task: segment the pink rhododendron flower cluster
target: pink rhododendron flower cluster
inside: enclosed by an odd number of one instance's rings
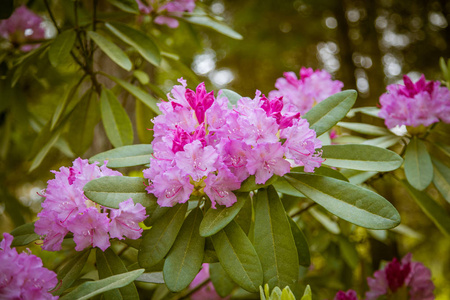
[[[59,171],[52,171],[55,175],[55,179],[49,180],[42,205],[43,210],[38,215],[39,219],[35,224],[35,232],[44,237],[42,249],[56,251],[61,249],[61,244],[67,232],[72,232],[76,245],[75,250],[80,251],[87,247],[92,246],[105,250],[110,246],[110,238],[124,239],[124,236],[131,239],[136,239],[140,237],[143,231],[138,224],[147,217],[145,209],[140,203],[134,204],[131,198],[119,204],[119,209],[106,208],[94,203],[85,196],[83,190],[84,185],[91,180],[104,176],[122,176],[122,174],[106,167],[106,163],[100,167],[95,164],[89,164],[87,160],[76,158],[71,168],[61,167]]]
[[[398,125],[403,125],[417,127],[421,125],[428,126],[441,120],[446,123],[450,123],[450,92],[446,87],[441,87],[439,81],[426,81],[423,74],[415,84],[406,74],[403,78],[404,85],[398,84],[392,84],[387,86],[388,93],[381,95],[380,99],[381,109],[379,113],[380,117],[385,119],[385,124],[388,128],[392,128]]]
[[[284,106],[282,112],[299,112],[303,115],[312,108],[315,104],[320,102],[334,94],[341,91],[343,84],[341,81],[336,80],[332,80],[331,75],[324,70],[317,70],[315,71],[311,68],[306,68],[302,67],[300,71],[300,79],[298,79],[294,72],[285,72],[283,77],[276,80],[275,87],[279,90],[274,90],[269,93],[269,98],[283,97]]]
[[[39,44],[27,44],[27,42],[45,39],[45,30],[43,26],[43,19],[23,5],[16,9],[8,19],[0,21],[0,36],[5,39],[9,40],[12,45],[19,47],[20,45],[20,50],[26,52],[39,47]]]
[[[370,290],[366,294],[366,300],[374,300],[383,295],[392,295],[391,299],[395,299],[395,293],[401,288],[406,287],[409,292],[410,300],[430,300],[434,299],[433,291],[435,286],[431,280],[431,271],[421,263],[411,261],[411,254],[409,253],[400,262],[395,258],[385,266],[384,270],[379,270],[374,273],[374,278],[367,278]]]
[[[150,168],[144,171],[144,177],[149,179],[148,192],[157,196],[159,206],[172,206],[177,203],[185,203],[191,195],[208,195],[214,208],[217,203],[228,207],[236,202],[236,196],[232,191],[240,188],[241,183],[251,175],[255,175],[255,182],[262,185],[275,174],[281,176],[289,172],[292,166],[304,166],[305,172],[311,172],[322,164],[321,154],[315,153],[317,148],[321,148],[321,142],[316,137],[316,133],[310,129],[307,121],[300,118],[299,112],[283,112],[284,101],[280,98],[267,99],[258,90],[254,99],[244,97],[238,100],[236,105],[229,107],[228,99],[220,93],[216,99],[213,92],[207,92],[204,83],[200,84],[195,91],[186,88],[186,80],[180,79],[181,84],[174,87],[168,97],[170,101],[158,104],[162,114],[154,119],[153,157],[150,162]]]
[[[212,282],[208,282],[208,283],[190,296],[190,300],[202,300],[206,299],[210,300],[214,300],[229,299],[229,296],[224,298],[220,297],[213,286]],[[209,263],[203,263],[200,271],[191,283],[189,287],[191,289],[193,289],[209,278]]]
[[[164,24],[171,28],[175,28],[179,26],[179,22],[175,17],[181,17],[183,14],[183,12],[192,12],[195,7],[195,0],[174,0],[170,1],[152,0],[136,0],[138,4],[140,12],[143,14],[149,14],[153,12],[158,16],[154,20],[155,23],[162,25]]]
[[[4,238],[0,243],[0,299],[50,299],[52,300],[60,298],[57,296],[53,296],[49,291],[55,288],[58,283],[57,275],[53,272],[43,267],[42,260],[35,255],[24,253],[19,254],[15,248],[11,248],[11,244],[13,240],[13,236],[4,232]]]
[[[350,290],[346,291],[348,292],[340,291],[338,292],[335,297],[334,300],[358,300],[356,291],[350,289]]]

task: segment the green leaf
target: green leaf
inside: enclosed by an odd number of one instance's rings
[[[120,79],[105,73],[103,74],[114,81],[131,94],[137,99],[139,100],[151,109],[157,114],[161,114],[161,112],[156,104],[156,103],[160,102],[159,101],[150,95],[150,94],[136,86],[132,84]]]
[[[108,2],[115,6],[123,11],[130,13],[137,14],[139,14],[139,8],[137,2],[134,0],[108,0]]]
[[[11,231],[11,234],[14,238],[12,242],[11,246],[15,247],[19,246],[23,246],[27,245],[32,242],[37,240],[41,237],[37,234],[35,232],[34,222],[32,223],[27,223],[20,226],[16,228]],[[8,198],[7,201],[9,200]]]
[[[321,135],[330,129],[337,124],[337,122],[344,118],[355,102],[357,97],[357,92],[354,90],[346,90],[333,95],[322,101],[316,105],[303,116],[309,123],[311,129],[316,131],[317,136]]]
[[[221,205],[217,208],[209,208],[204,217],[200,225],[200,236],[207,237],[217,233],[217,232],[225,227],[228,223],[232,221],[239,212],[244,205],[246,201],[250,201],[249,198],[250,198],[249,193],[237,193],[237,202],[230,207],[226,207]]]
[[[222,22],[214,18],[202,13],[195,12],[192,14],[185,13],[182,19],[190,23],[210,28],[224,35],[237,40],[241,40],[243,39],[242,35],[241,35]]]
[[[55,67],[66,64],[68,59],[70,58],[70,54],[73,47],[75,43],[76,37],[76,31],[72,30],[67,30],[57,35],[57,36],[50,46],[49,48],[48,55],[49,60],[52,66]]]
[[[347,115],[348,118],[350,118],[354,117],[357,112],[359,112],[373,117],[380,118],[378,115],[380,110],[380,108],[374,107],[360,107],[358,108],[354,108],[349,111]]]
[[[277,181],[273,183],[273,185],[277,191],[286,195],[288,195],[301,198],[305,198],[306,196],[293,187],[284,177],[280,177]]]
[[[387,135],[379,137],[373,139],[367,140],[361,143],[367,145],[373,145],[382,148],[388,148],[398,143],[402,138],[402,137],[394,135]]]
[[[138,281],[150,283],[154,283],[163,284],[164,282],[163,276],[163,272],[153,272],[149,273],[144,273],[135,280]]]
[[[60,300],[70,300],[74,299],[81,300],[86,300],[110,290],[123,287],[134,281],[138,277],[144,272],[144,269],[139,269],[133,271],[117,275],[112,276],[101,280],[85,282],[77,287],[69,293],[60,298]]]
[[[264,282],[269,284],[270,289],[276,286],[280,288],[293,284],[297,281],[299,273],[299,263],[297,250],[290,224],[282,203],[274,187],[270,186],[266,189],[258,189],[254,203],[255,221],[254,228],[254,245],[260,259],[264,274]]]
[[[309,247],[305,236],[301,229],[300,229],[298,225],[292,218],[288,217],[288,219],[291,229],[292,233],[295,243],[298,256],[299,264],[306,267],[310,266],[311,262],[310,257]]]
[[[101,114],[104,127],[109,140],[110,140],[114,147],[118,147],[130,144],[132,144],[133,140],[133,131],[131,122],[125,110],[121,105],[115,95],[110,90],[106,89],[102,89],[101,98]]]
[[[371,135],[376,135],[374,136],[381,135],[386,135],[391,134],[389,130],[383,127],[376,126],[362,123],[350,122],[338,122],[337,125],[343,128],[345,128],[362,134]]]
[[[147,106],[140,101],[135,101],[135,125],[138,137],[140,142],[145,143],[151,143],[154,138],[153,134],[153,130],[154,125],[151,121],[158,115],[152,110]]]
[[[105,26],[115,35],[124,42],[129,45],[136,49],[142,56],[146,60],[155,66],[159,66],[161,61],[161,56],[160,51],[156,44],[145,33],[141,31],[128,26],[121,23],[112,22],[110,23],[105,23]]]
[[[58,272],[57,277],[61,284],[58,289],[53,292],[53,296],[58,296],[71,287],[74,282],[79,278],[80,274],[86,263],[90,253],[91,248],[89,248],[82,251],[83,252],[78,252],[66,263],[62,269]]]
[[[445,234],[448,238],[450,235],[450,217],[444,208],[437,203],[425,192],[419,191],[410,185],[407,181],[403,180],[402,182],[409,193],[424,212],[435,224],[443,234]]]
[[[59,138],[63,129],[63,125],[61,125],[53,131],[50,130],[51,122],[49,121],[41,130],[38,135],[32,147],[31,153],[36,153],[33,159],[30,167],[29,172],[33,171],[36,168],[41,164],[43,160],[50,150],[55,144]]]
[[[449,81],[450,79],[450,70],[449,70],[444,58],[442,57],[440,57],[439,63],[443,76],[446,81]]]
[[[301,299],[299,300],[312,300],[312,294],[311,289],[309,285],[306,286],[308,287],[306,287],[303,295]]]
[[[314,207],[310,207],[308,211],[326,230],[333,234],[340,234],[341,232],[339,225],[334,221],[330,219],[327,215],[318,210]]]
[[[113,149],[100,153],[89,158],[90,163],[98,162],[102,163],[106,160],[108,161],[107,166],[111,168],[126,167],[136,166],[148,164],[150,161],[151,155],[153,152],[151,144],[138,144],[136,145],[132,145],[124,146]]]
[[[326,158],[323,164],[334,167],[344,168],[367,171],[376,171],[383,172],[395,170],[401,166],[403,162],[403,159],[393,151],[388,150],[374,146],[357,144],[347,144],[345,145],[330,145],[322,147],[322,158]]]
[[[358,185],[363,183],[377,174],[379,173],[375,171],[360,171],[347,169],[342,171],[345,176],[347,177],[349,182],[353,184]]]
[[[149,268],[155,265],[163,259],[169,251],[173,244],[180,230],[184,220],[188,205],[188,203],[178,204],[168,210],[166,214],[147,231],[144,234],[138,256],[139,263],[141,267]]]
[[[97,247],[96,252],[96,259],[97,267],[100,279],[104,279],[114,275],[122,274],[128,272],[128,271],[123,262],[112,249],[111,247],[103,251]],[[131,300],[140,298],[135,284],[132,282],[127,285],[118,289],[110,290],[104,293],[105,299],[129,299]]]
[[[142,85],[146,85],[149,84],[150,80],[150,79],[147,73],[146,73],[141,70],[134,70],[133,75],[136,79],[137,78]]]
[[[232,221],[223,229],[211,237],[216,253],[221,265],[233,281],[249,292],[256,292],[259,290],[259,286],[263,284],[263,273],[260,261],[254,247],[239,225]]]
[[[173,292],[180,292],[189,285],[198,273],[202,265],[205,245],[205,238],[200,236],[199,231],[199,227],[203,217],[201,209],[198,207],[191,211],[187,218],[186,218],[180,231],[165,261],[163,270],[164,276],[164,280],[168,288]]]
[[[309,198],[325,208],[330,212],[347,221],[360,226],[371,229],[389,229],[397,226],[400,222],[400,216],[394,206],[381,196],[371,191],[355,185],[337,179],[321,176],[297,173],[291,173],[284,176],[291,185]]]
[[[424,190],[432,182],[433,178],[433,167],[430,156],[423,141],[417,138],[418,137],[413,137],[410,142],[407,146],[404,161],[405,159],[404,168],[405,174],[408,181],[412,186],[418,190]]]
[[[218,294],[219,296],[223,298],[227,296],[231,293],[235,286],[235,284],[225,271],[221,265],[220,263],[213,263],[209,264],[209,270],[211,282],[213,283],[214,288]]]
[[[237,105],[238,100],[242,98],[242,96],[235,92],[231,90],[225,89],[223,89],[221,90],[222,94],[220,94],[228,99],[228,107],[230,110],[233,106]]]
[[[69,121],[69,128],[70,136],[67,140],[72,151],[81,156],[91,145],[94,137],[94,129],[100,118],[100,111],[99,102],[97,101],[95,93],[87,93],[85,98],[84,96],[78,105],[74,109]]]
[[[278,180],[279,176],[275,175],[274,175],[263,184],[256,184],[254,175],[251,175],[245,180],[241,183],[241,187],[235,192],[248,192],[256,190],[260,188],[263,188],[268,186],[272,184]]]
[[[99,204],[106,207],[109,207],[118,209],[120,203],[132,197],[134,203],[140,203],[145,207],[154,209],[158,206],[156,203],[156,198],[145,190],[144,178],[137,177],[115,176],[105,176],[89,181],[84,187],[84,193],[86,197]]]
[[[127,71],[130,71],[132,67],[132,63],[127,55],[119,47],[109,40],[101,35],[95,32],[91,31],[87,31],[88,36],[92,39],[107,56],[118,65]]]
[[[432,160],[434,165],[434,173],[433,182],[436,187],[444,198],[450,203],[450,168],[449,168],[444,164],[437,160],[433,158]]]

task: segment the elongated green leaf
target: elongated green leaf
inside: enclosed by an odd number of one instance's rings
[[[322,101],[316,105],[303,116],[309,122],[310,128],[316,131],[317,136],[321,135],[330,129],[337,124],[337,122],[344,118],[355,102],[356,101],[357,93],[355,90],[346,90],[333,95]]]
[[[70,56],[70,53],[75,43],[76,37],[76,32],[73,30],[67,30],[57,35],[57,36],[52,43],[49,48],[48,54],[49,60],[52,66],[55,67],[66,64]]]
[[[350,118],[354,117],[357,112],[359,112],[373,117],[380,118],[378,115],[380,108],[374,107],[361,107],[357,108],[354,108],[349,111],[347,115],[348,118]]]
[[[70,259],[58,273],[57,277],[61,282],[61,286],[56,290],[53,293],[54,296],[58,296],[62,294],[66,290],[71,287],[71,286],[80,276],[81,272],[85,265],[90,253],[90,248],[79,252]]]
[[[153,97],[145,91],[144,91],[138,87],[125,81],[105,73],[104,75],[105,75],[118,84],[143,103],[151,109],[157,114],[161,114],[160,110],[159,109],[156,104],[159,101]]]
[[[82,155],[89,148],[92,143],[94,135],[94,129],[100,118],[100,111],[99,102],[97,101],[95,93],[87,93],[86,95],[74,109],[69,121],[70,126],[69,127],[70,136],[67,140],[72,151],[78,155]]]
[[[212,208],[209,208],[204,217],[201,223],[200,228],[200,235],[204,237],[210,236],[216,233],[220,230],[224,228],[230,221],[234,219],[244,205],[246,201],[250,201],[249,198],[249,193],[237,193],[237,202],[230,207],[220,206],[216,209]]]
[[[138,256],[139,265],[143,267],[149,268],[155,265],[163,259],[169,251],[173,244],[183,223],[185,215],[189,204],[185,203],[183,204],[179,204],[169,209],[167,213],[144,234]]]
[[[297,173],[291,173],[284,176],[290,184],[312,200],[319,204],[329,211],[337,216],[354,224],[371,229],[389,229],[397,226],[400,222],[400,216],[392,204],[381,196],[371,191],[355,185],[328,177]]]
[[[126,167],[144,165],[149,163],[151,155],[153,152],[151,144],[138,144],[136,145],[132,145],[119,147],[114,149],[103,152],[93,156],[89,160],[90,163],[98,162],[102,163],[106,160],[108,161],[107,166],[111,168]]]
[[[450,169],[446,165],[435,159],[433,159],[434,169],[434,173],[433,182],[443,197],[450,203]]]
[[[224,297],[228,296],[232,291],[235,286],[235,284],[225,271],[221,265],[220,263],[211,263],[213,264],[209,264],[209,270],[211,282],[213,283],[214,288],[218,294],[219,296]]]
[[[107,248],[104,252],[98,248],[96,250],[96,261],[100,280],[115,275],[122,274],[128,272],[128,271],[121,259],[115,253],[111,248]],[[127,285],[118,289],[108,290],[110,291],[105,292],[104,297],[107,299],[128,299],[132,300],[140,298],[134,282],[132,282]]]
[[[341,135],[343,136],[339,136],[333,139],[333,143],[338,144],[361,144],[367,141],[367,139],[358,136],[348,135]]]
[[[377,174],[379,173],[375,171],[363,171],[353,170],[347,169],[342,172],[348,179],[349,182],[353,184],[358,185],[363,183]]]
[[[62,130],[62,125],[57,128],[53,131],[50,130],[51,122],[49,121],[41,130],[33,145],[32,150],[32,154],[35,149],[41,146],[38,150],[32,161],[29,171],[30,172],[39,166],[45,157],[58,140],[61,134]]]
[[[298,278],[299,266],[298,255],[290,224],[282,203],[274,187],[270,186],[266,189],[258,189],[254,203],[255,218],[254,231],[254,245],[260,259],[264,274],[264,282],[269,284],[270,288],[278,287],[283,288],[296,282]]]
[[[403,180],[402,182],[409,193],[424,212],[435,224],[443,234],[445,234],[447,237],[450,236],[450,216],[446,212],[446,210],[437,203],[425,192],[419,191],[410,185],[407,181]]]
[[[210,28],[222,34],[234,39],[239,40],[243,39],[242,35],[241,35],[222,22],[216,19],[205,14],[200,14],[196,12],[191,15],[187,14],[182,18],[186,21],[190,23]]]
[[[109,40],[101,35],[97,33],[92,31],[88,31],[87,34],[111,60],[124,69],[130,71],[132,67],[132,63],[126,53],[122,51],[119,47]]]
[[[311,262],[310,257],[309,247],[306,238],[304,234],[297,224],[292,218],[288,217],[288,218],[292,233],[295,243],[298,256],[299,264],[306,267],[310,266]]]
[[[138,281],[150,283],[157,283],[161,284],[164,283],[163,274],[163,272],[153,272],[149,273],[144,273],[135,280]]]
[[[108,0],[108,2],[115,6],[123,11],[130,13],[137,14],[139,14],[139,8],[137,2],[134,0]]]
[[[277,191],[278,192],[288,195],[296,197],[305,198],[306,196],[292,186],[284,177],[280,177],[277,181],[273,183],[273,185]]]
[[[253,223],[252,218],[253,208],[251,198],[250,201],[246,201],[241,209],[234,219],[234,220],[243,230],[246,235],[249,235],[250,229]]]
[[[396,144],[402,139],[400,136],[392,135],[387,135],[379,137],[373,139],[367,140],[361,143],[367,145],[373,145],[382,148],[388,148]]]
[[[39,235],[35,233],[35,231],[34,222],[32,223],[27,223],[20,226],[11,231],[11,234],[14,238],[12,242],[11,246],[15,247],[19,246],[23,246],[27,245],[32,242],[39,239]],[[9,200],[8,198],[7,201]]]
[[[153,130],[154,125],[151,120],[158,116],[154,111],[140,101],[135,101],[135,121],[137,134],[140,142],[145,143],[151,143],[154,138],[153,134]]]
[[[126,112],[117,99],[115,95],[111,91],[106,89],[102,89],[101,98],[101,111],[102,121],[108,138],[115,147],[118,147],[130,144],[133,142],[133,131],[131,122]]]
[[[381,135],[385,135],[390,134],[389,130],[383,127],[376,126],[362,123],[346,122],[340,122],[336,124],[343,128],[344,128],[360,133],[370,135],[376,135],[374,136]]]
[[[84,187],[84,192],[86,196],[93,201],[105,207],[118,208],[120,203],[132,197],[134,203],[139,203],[151,210],[157,208],[156,199],[153,195],[148,193],[145,189],[144,179],[139,177],[113,176],[105,176],[89,181]]]
[[[413,137],[410,142],[407,146],[405,154],[405,158],[404,169],[406,177],[408,181],[412,186],[418,190],[424,190],[431,182],[433,178],[433,167],[430,156],[423,141],[415,137]]]
[[[144,32],[140,31],[128,26],[121,23],[112,23],[105,23],[105,26],[115,35],[124,42],[129,45],[136,49],[142,56],[146,60],[155,66],[159,66],[161,59],[160,50],[156,45]]]
[[[132,282],[144,272],[144,269],[140,269],[117,275],[112,276],[101,280],[85,282],[77,287],[69,293],[60,298],[60,300],[73,300],[71,299],[83,300],[92,298],[93,296],[101,294],[107,291],[125,286]]]
[[[228,100],[228,108],[230,109],[235,105],[237,105],[238,100],[242,98],[239,94],[231,90],[226,89],[222,89],[221,92],[222,92],[222,96],[225,96]]]
[[[179,292],[188,286],[197,275],[202,265],[205,245],[205,238],[201,237],[199,233],[199,227],[203,217],[201,209],[198,207],[192,210],[186,219],[165,261],[163,270],[164,276],[164,280],[168,288],[173,292]]]
[[[254,247],[239,225],[232,221],[223,229],[211,237],[216,253],[221,265],[233,281],[234,281],[243,288],[250,292],[256,292],[259,290],[259,286],[263,284],[263,272],[260,261]]]
[[[388,150],[374,146],[357,144],[348,144],[346,145],[330,145],[321,147],[323,151],[322,156],[325,160],[323,163],[329,166],[367,171],[378,171],[383,172],[395,170],[401,166],[403,162],[403,159],[393,151]]]
[[[254,175],[251,175],[245,180],[241,183],[241,187],[235,192],[248,192],[256,190],[260,188],[263,188],[268,186],[272,184],[278,180],[279,176],[275,175],[274,175],[263,184],[256,184]]]
[[[308,211],[326,230],[333,234],[340,234],[341,231],[339,226],[336,222],[332,220],[325,214],[318,210],[314,207],[311,207]]]

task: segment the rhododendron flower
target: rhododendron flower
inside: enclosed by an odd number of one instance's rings
[[[450,123],[450,91],[445,87],[441,87],[439,81],[426,81],[423,74],[415,84],[407,75],[403,76],[404,85],[398,84],[392,84],[387,86],[387,93],[381,95],[380,100],[381,109],[379,113],[380,117],[385,119],[385,125],[390,129],[398,125],[404,125],[414,127],[422,125],[426,127],[441,120],[446,123]]]
[[[39,44],[27,44],[27,42],[45,39],[45,32],[43,19],[24,5],[16,9],[8,19],[0,21],[0,36],[7,40],[16,47],[20,47],[21,51],[27,52],[40,46]]]
[[[283,97],[284,106],[283,108],[283,112],[298,112],[302,115],[304,114],[312,108],[314,104],[318,103],[336,93],[341,91],[343,84],[341,81],[333,80],[332,79],[330,74],[324,70],[317,70],[315,71],[311,68],[306,68],[302,67],[300,71],[300,79],[298,79],[294,72],[285,72],[283,77],[276,80],[275,86],[278,90],[274,90],[269,93],[269,98]]]
[[[431,271],[419,262],[411,262],[411,253],[409,253],[400,262],[395,258],[385,266],[384,270],[379,270],[374,273],[374,278],[367,278],[370,290],[366,294],[367,300],[377,300],[380,296],[385,295],[390,299],[397,299],[395,295],[402,292],[402,289],[407,289],[411,300],[430,300],[434,299],[433,291],[435,286],[431,280]]]
[[[0,299],[48,299],[52,300],[60,298],[57,296],[53,296],[49,291],[54,289],[58,283],[57,274],[43,267],[42,260],[38,257],[29,253],[18,253],[15,248],[11,248],[11,244],[13,240],[13,236],[7,233],[2,234],[4,238],[0,243]]]
[[[149,14],[153,12],[157,15],[154,22],[161,25],[165,24],[169,27],[174,28],[178,27],[179,23],[177,19],[172,17],[181,17],[183,14],[183,12],[192,12],[195,7],[195,0],[174,0],[170,1],[152,0],[137,0],[140,12],[143,14]]]
[[[219,93],[217,100],[212,92],[207,92],[204,83],[199,84],[195,91],[186,88],[186,80],[180,79],[181,84],[174,87],[168,96],[169,102],[163,102],[158,104],[162,114],[153,119],[154,127],[153,153],[149,169],[144,170],[144,177],[150,180],[146,190],[155,195],[160,206],[170,206],[188,201],[191,195],[200,196],[208,196],[211,201],[211,207],[216,208],[216,204],[230,206],[238,200],[233,192],[240,188],[242,182],[254,174],[256,183],[263,184],[274,175],[282,176],[290,171],[290,167],[303,166],[306,172],[313,172],[315,168],[320,166],[322,161],[321,154],[315,151],[322,146],[306,120],[301,119],[299,112],[283,112],[283,98],[268,99],[258,91],[253,99],[246,97],[239,99],[236,105],[228,108],[228,99]]]
[[[335,297],[334,300],[358,300],[357,295],[355,291],[350,289],[350,290],[346,291],[348,292],[340,291],[338,292]]]
[[[55,179],[49,180],[42,205],[43,210],[38,215],[39,219],[35,224],[35,232],[44,237],[42,249],[56,251],[61,249],[61,244],[67,232],[72,232],[76,245],[75,250],[80,251],[89,246],[97,247],[105,251],[110,245],[109,237],[121,239],[125,237],[136,239],[140,237],[143,230],[137,225],[146,218],[145,209],[140,203],[134,204],[131,198],[119,204],[119,209],[106,208],[94,203],[85,196],[83,190],[84,185],[91,180],[104,176],[121,176],[122,174],[106,167],[106,163],[100,167],[95,164],[89,164],[87,160],[76,158],[71,168],[61,167],[59,172],[54,170]]]
[[[214,300],[229,299],[230,296],[223,298],[218,295],[211,281],[205,285],[205,286],[201,287],[198,291],[194,292],[190,297],[191,300],[202,300],[206,299],[210,300]],[[209,263],[203,263],[202,268],[194,279],[191,283],[189,287],[191,289],[195,288],[209,278]]]

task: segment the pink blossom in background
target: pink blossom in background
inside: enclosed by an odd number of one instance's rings
[[[299,80],[294,72],[285,72],[283,77],[276,80],[275,86],[278,90],[274,90],[269,93],[269,98],[283,97],[284,105],[283,112],[298,112],[302,115],[311,109],[315,104],[320,102],[332,95],[341,91],[343,84],[341,81],[336,80],[332,80],[331,74],[324,70],[317,70],[315,71],[311,68],[306,68],[302,67],[300,71],[300,76]]]
[[[3,234],[4,239],[0,242],[0,299],[31,299],[54,300],[60,297],[54,296],[49,292],[55,288],[58,283],[57,274],[43,267],[42,260],[38,257],[29,253],[18,253],[15,248],[11,248],[11,244],[13,240],[13,236],[7,233]]]
[[[190,300],[206,300],[204,299],[213,300],[229,299],[230,297],[228,296],[224,298],[220,297],[217,293],[211,281],[190,296]],[[209,278],[209,263],[203,263],[202,268],[194,279],[188,288],[192,289],[199,285],[203,282]]]
[[[45,37],[45,30],[43,24],[43,19],[24,5],[16,9],[8,19],[0,21],[0,36],[5,39],[9,40],[15,47],[20,47],[21,51],[27,52],[40,46],[39,44],[27,44],[27,42],[38,40],[43,40]]]
[[[357,296],[356,291],[352,290],[348,290],[347,292],[341,291],[338,292],[335,297],[334,300],[358,300]]]
[[[441,121],[446,123],[450,123],[450,91],[445,87],[441,87],[440,81],[426,81],[423,74],[415,84],[407,75],[403,76],[404,85],[398,84],[392,84],[387,86],[387,93],[381,95],[380,100],[381,109],[379,113],[380,117],[385,119],[385,125],[389,128],[403,125],[417,127],[421,125],[428,126],[434,123]]]
[[[183,14],[183,12],[192,12],[195,7],[195,0],[174,0],[170,1],[152,0],[136,0],[138,4],[140,12],[143,14],[150,14],[154,12],[157,16],[154,20],[155,24],[166,25],[171,28],[175,28],[179,26],[179,22],[175,17],[181,17]]]
[[[207,195],[211,201],[211,206],[216,209],[216,204],[229,207],[237,201],[234,191],[240,188],[242,182],[254,174],[256,183],[263,184],[274,175],[282,176],[290,171],[291,167],[304,166],[305,172],[311,172],[322,163],[321,153],[316,150],[321,147],[321,142],[316,137],[316,133],[310,129],[307,121],[300,118],[299,112],[283,111],[284,102],[282,98],[267,98],[257,90],[254,98],[242,97],[236,104],[229,108],[228,99],[220,93],[216,99],[213,92],[207,92],[204,83],[199,84],[195,91],[188,89],[185,80],[179,79],[180,85],[174,86],[168,97],[169,101],[158,104],[162,114],[153,119],[154,129],[153,151],[149,169],[144,170],[144,177],[150,180],[146,190],[155,195],[160,206],[170,206],[188,201],[191,195]]]
[[[55,179],[49,180],[44,195],[45,199],[41,205],[43,209],[38,215],[39,219],[35,223],[35,232],[43,237],[43,249],[53,251],[60,250],[62,241],[67,233],[72,232],[76,245],[75,250],[80,251],[90,246],[97,247],[105,251],[110,245],[110,238],[122,239],[126,237],[132,239],[140,238],[143,230],[137,225],[147,217],[145,209],[140,203],[134,204],[131,198],[119,204],[119,209],[102,207],[88,199],[84,194],[83,187],[88,181],[104,176],[122,176],[122,173],[106,168],[106,163],[100,167],[95,164],[89,164],[87,160],[76,158],[72,167],[61,167],[59,171],[52,171],[55,175]]]
[[[408,253],[400,262],[395,258],[385,266],[385,268],[374,273],[374,278],[370,277],[367,279],[370,290],[366,293],[366,300],[374,300],[383,295],[395,295],[396,291],[403,287],[407,288],[409,292],[410,300],[431,300],[435,299],[433,292],[434,288],[434,284],[431,280],[431,271],[419,262],[411,262],[411,253]]]

